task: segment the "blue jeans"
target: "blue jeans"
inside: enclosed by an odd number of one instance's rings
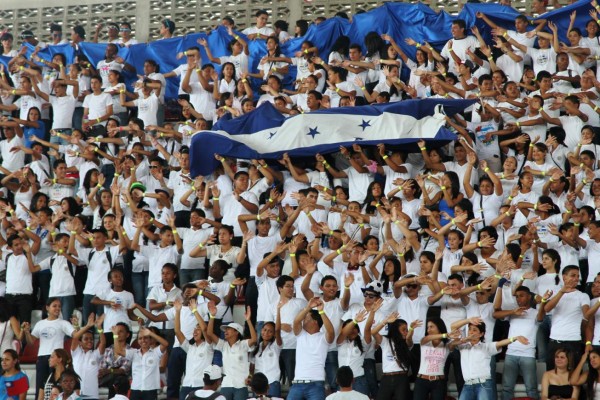
[[[269,390],[267,394],[268,396],[273,397],[281,397],[281,384],[278,380],[273,382],[269,383]]]
[[[369,392],[369,389],[366,377],[363,374],[362,376],[356,377],[355,376],[354,381],[352,385],[352,389],[363,394],[368,396]]]
[[[180,269],[179,271],[180,287],[190,282],[191,282],[202,279],[202,269]]]
[[[73,294],[72,296],[68,296],[60,297],[59,298],[61,302],[61,308],[62,318],[67,321],[70,321],[70,319],[72,315],[75,308],[75,297]]]
[[[82,326],[87,325],[87,320],[91,312],[95,312],[97,318],[104,313],[104,306],[95,305],[91,304],[91,300],[96,296],[88,294],[84,294],[83,299],[82,314],[83,323],[82,321]]]
[[[492,400],[493,396],[492,392],[494,389],[492,380],[488,378],[485,382],[476,384],[470,385],[465,384],[458,400]]]
[[[248,389],[245,387],[241,388],[225,387],[221,387],[220,392],[227,400],[246,400],[248,397]]]
[[[167,376],[167,398],[172,399],[179,398],[181,381],[185,372],[186,362],[186,352],[178,346],[177,348],[173,348],[169,356],[167,369],[169,373]]]
[[[148,282],[148,271],[143,272],[132,272],[132,280],[134,300],[137,304],[142,305],[146,308],[146,299],[149,293]]]
[[[334,392],[338,390],[336,379],[336,376],[338,368],[338,351],[328,351],[326,359],[325,367],[326,377],[326,382],[329,386],[332,392]]]
[[[379,386],[378,383],[377,376],[376,363],[375,359],[365,359],[363,365],[364,370],[369,392],[368,395],[372,398],[376,398],[378,391]]]
[[[286,377],[291,386],[291,381],[294,380],[295,371],[296,357],[296,349],[283,349],[280,356],[283,362]]]
[[[510,355],[506,355],[504,363],[504,370],[502,380],[502,384],[503,392],[502,396],[503,400],[510,400],[513,398],[514,390],[519,372],[521,373],[526,389],[527,397],[538,399],[537,382],[537,365],[535,357],[522,357]]]
[[[315,381],[310,383],[301,383],[293,384],[290,389],[287,400],[321,400],[325,399],[325,392],[324,381]]]
[[[537,360],[545,362],[547,355],[548,345],[550,334],[551,327],[552,323],[552,315],[545,315],[543,321],[539,324],[538,328],[536,341],[537,349]]]
[[[185,399],[189,393],[193,392],[199,389],[201,389],[201,387],[188,387],[182,386],[180,389],[180,391],[179,400],[185,400]]]

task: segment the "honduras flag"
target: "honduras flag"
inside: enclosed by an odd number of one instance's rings
[[[215,130],[197,133],[192,140],[190,152],[191,176],[208,175],[213,172],[218,163],[214,158],[214,154],[244,159],[278,159],[286,152],[293,157],[313,156],[317,153],[325,154],[339,151],[339,146],[350,146],[357,142],[363,145],[375,145],[382,143],[393,145],[402,145],[404,151],[417,151],[416,142],[421,139],[444,143],[456,139],[456,135],[445,127],[445,115],[452,115],[463,110],[476,100],[458,100],[424,99],[366,106],[334,108],[302,114],[287,118],[277,111],[271,103],[265,103],[252,112],[234,119],[221,120],[214,126]]]

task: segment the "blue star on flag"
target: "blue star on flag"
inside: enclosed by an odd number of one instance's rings
[[[269,140],[276,135],[277,131],[273,131],[275,132],[269,132],[269,135],[268,140]]]
[[[306,134],[309,135],[314,139],[316,135],[320,134],[320,132],[318,132],[317,127],[313,128],[309,128],[309,132]]]
[[[362,123],[358,125],[361,127],[362,127],[363,132],[366,128],[367,127],[371,127],[370,123],[370,119],[369,121],[362,120]]]

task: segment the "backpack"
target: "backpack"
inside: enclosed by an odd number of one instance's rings
[[[199,397],[195,395],[195,391],[189,393],[185,400],[213,400],[222,395],[218,392],[215,392],[209,396],[207,397]]]
[[[110,252],[107,247],[107,249],[105,252],[105,254],[109,263],[110,268],[112,268],[113,267],[112,256]],[[88,257],[88,266],[93,256],[96,252],[95,250],[91,250]]]
[[[71,262],[67,259],[67,263],[68,269],[72,278],[75,278],[75,269]],[[54,263],[56,260],[56,256],[55,256],[50,259],[50,270],[52,270],[52,267]]]

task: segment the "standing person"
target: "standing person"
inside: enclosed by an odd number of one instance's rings
[[[280,382],[281,372],[279,363],[274,361],[279,359],[282,345],[281,334],[281,322],[278,327],[274,322],[265,322],[262,327],[260,340],[252,353],[252,357],[251,371],[254,377],[260,374],[266,378],[267,389],[264,395],[275,396],[281,396],[281,389]],[[278,318],[280,319],[279,311]]]
[[[255,397],[249,400],[261,400],[265,399],[276,400],[284,400],[279,397],[271,397],[267,394],[270,392],[270,387],[268,378],[262,373],[259,372],[252,375],[250,382],[250,387],[252,391],[255,395]]]
[[[520,336],[508,338],[497,342],[484,343],[484,338],[486,330],[485,322],[477,325],[469,322],[468,336],[454,339],[450,344],[451,348],[458,347],[461,353],[461,363],[465,384],[458,400],[485,399],[492,399],[495,389],[492,384],[490,362],[491,356],[499,353],[502,347],[517,341],[524,345],[529,345],[527,338]]]
[[[93,135],[96,136],[101,135],[104,131],[105,122],[113,115],[113,100],[111,95],[102,91],[102,78],[99,76],[93,76],[90,81],[91,89],[91,93],[86,96],[83,103],[84,113],[84,117],[82,125],[82,130],[93,130]]]
[[[106,346],[106,339],[102,328],[105,315],[101,315],[98,319],[88,318],[88,323],[81,328],[81,341],[76,337],[73,338],[71,345],[71,354],[73,361],[73,370],[79,375],[81,382],[81,387],[80,394],[86,398],[99,399],[99,379],[98,381],[100,363],[102,359]],[[98,347],[94,350],[94,334],[92,329],[95,325],[99,334],[99,340]]]
[[[367,396],[369,392],[367,380],[365,376],[364,366],[365,355],[371,344],[370,328],[368,337],[365,335],[361,336],[358,324],[365,320],[368,313],[370,320],[365,321],[368,326],[373,324],[374,313],[369,313],[365,310],[361,310],[353,319],[345,321],[337,339],[337,343],[338,364],[340,367],[336,376],[337,385],[341,385],[339,391],[343,391],[344,386],[339,383],[340,376],[339,372],[342,368],[347,367],[351,368],[352,376],[350,383],[350,390],[354,390]]]
[[[30,331],[30,325],[27,321],[23,325],[25,336],[28,344],[32,344],[39,339],[39,345],[38,356],[36,364],[36,394],[43,388],[46,379],[50,375],[49,362],[51,355],[54,350],[63,348],[65,335],[71,337],[75,335],[79,338],[84,331],[76,332],[72,324],[65,320],[60,318],[61,306],[60,300],[56,298],[49,298],[46,304],[47,318],[40,321],[34,326],[33,331]]]
[[[18,320],[15,316],[11,315],[9,303],[7,302],[5,298],[0,297],[0,354],[9,349],[15,350],[13,344],[15,339],[21,340],[22,336],[22,332],[21,326]]]
[[[554,310],[552,317],[552,322],[550,334],[550,341],[547,352],[546,363],[546,369],[550,370],[554,368],[554,353],[560,347],[567,349],[572,353],[575,359],[579,358],[582,351],[582,345],[581,324],[590,307],[590,300],[588,296],[577,289],[580,279],[579,268],[571,265],[564,268],[562,272],[563,286],[555,295],[545,302],[539,305],[543,308],[543,316],[547,312]]]
[[[526,346],[518,342],[509,344],[506,354],[505,363],[506,368],[502,375],[502,396],[503,400],[512,400],[519,371],[522,376],[525,384],[527,396],[536,399],[538,394],[537,375],[537,365],[535,356],[536,350],[536,339],[538,327],[543,319],[544,314],[541,306],[537,310],[531,307],[533,295],[527,286],[520,286],[515,291],[517,308],[510,310],[502,310],[502,302],[503,290],[498,290],[494,299],[496,311],[492,315],[497,319],[508,319],[510,323],[509,337],[522,336],[532,338]]]
[[[179,400],[185,400],[189,394],[203,387],[202,372],[208,367],[210,367],[214,354],[212,343],[205,339],[207,327],[198,310],[196,299],[193,298],[188,301],[197,324],[193,331],[193,338],[188,340],[182,331],[181,316],[181,310],[184,303],[180,300],[174,301],[175,314],[174,329],[176,339],[186,353],[186,357],[185,376],[180,389]]]
[[[444,321],[439,318],[430,318],[426,324],[426,335],[420,340],[421,348],[419,369],[414,388],[414,399],[426,399],[429,395],[432,400],[441,400],[445,398],[447,381],[444,372],[444,367],[449,354],[449,337]]]
[[[268,21],[269,15],[266,10],[258,10],[255,15],[256,19],[256,25],[245,29],[241,32],[245,35],[251,40],[258,39],[266,39],[271,36],[275,36],[275,32],[271,27],[266,26]]]
[[[81,399],[76,391],[75,393],[76,386],[80,378],[72,369],[67,369],[61,374],[60,379],[60,387],[62,391],[58,396],[56,400],[77,400]]]
[[[374,337],[376,344],[381,347],[382,353],[382,368],[383,374],[380,387],[377,394],[376,400],[401,400],[410,390],[408,376],[408,371],[411,364],[411,357],[405,336],[407,332],[407,325],[405,321],[398,318],[398,312],[393,312],[386,318],[372,328],[372,333]],[[378,333],[386,326],[388,335],[384,336]],[[371,328],[368,324],[366,329],[371,330]],[[374,313],[373,309],[370,313]]]
[[[10,349],[4,351],[2,354],[1,366],[2,372],[0,375],[0,398],[12,400],[25,400],[27,397],[27,392],[29,388],[29,381],[27,375],[21,371],[18,354],[15,350]]]
[[[126,349],[119,340],[115,341],[114,347],[115,355],[125,357],[131,359],[131,368],[132,372],[131,391],[130,399],[135,400],[154,400],[158,399],[157,392],[160,388],[160,374],[159,367],[162,356],[167,349],[168,343],[165,339],[161,337],[152,330],[142,327],[138,334],[139,349],[130,348]],[[112,329],[114,335],[118,335],[118,329],[116,325]]]
[[[209,322],[206,334],[208,339],[214,344],[214,349],[222,352],[223,358],[223,366],[225,378],[221,387],[221,391],[227,400],[244,400],[248,398],[248,393],[246,382],[250,369],[249,352],[253,350],[257,340],[256,332],[251,321],[251,312],[248,306],[245,315],[245,319],[248,325],[251,339],[243,340],[243,327],[234,322],[221,326],[221,331],[224,332],[224,339],[220,339],[215,333],[214,327],[217,308],[213,301],[208,303],[209,318]]]
[[[288,400],[322,400],[325,396],[325,363],[329,346],[335,339],[335,330],[324,309],[324,302],[319,298],[313,298],[307,305],[295,318],[293,324],[293,334],[297,337],[296,358],[296,367],[291,389],[287,397]],[[320,330],[324,325],[325,331]]]

